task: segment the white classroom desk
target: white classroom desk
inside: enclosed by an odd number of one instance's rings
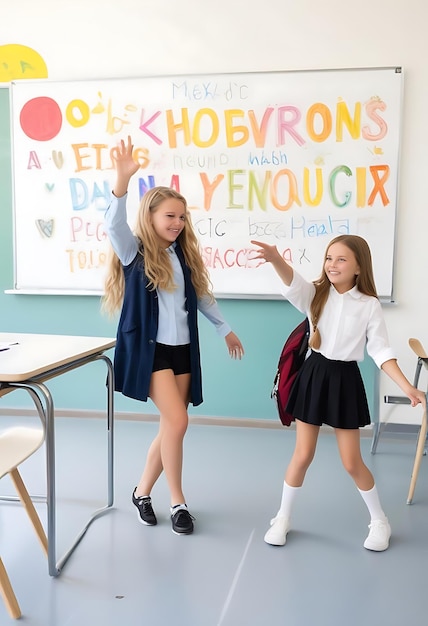
[[[57,576],[93,521],[112,507],[114,495],[113,477],[114,375],[111,361],[103,352],[115,346],[116,340],[111,338],[38,334],[0,333],[0,344],[13,343],[8,350],[0,351],[0,397],[15,389],[24,389],[30,394],[46,431],[47,511],[48,562],[48,568],[50,576]],[[102,360],[107,364],[107,425],[108,449],[107,470],[108,474],[107,505],[95,511],[64,556],[57,563],[56,548],[56,507],[54,405],[51,393],[44,383],[50,379],[97,360]],[[105,386],[106,378],[99,382]]]

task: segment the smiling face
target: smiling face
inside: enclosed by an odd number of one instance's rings
[[[186,211],[184,204],[179,200],[175,198],[166,198],[161,202],[151,214],[151,219],[152,225],[161,246],[167,248],[176,240],[185,227]]]
[[[360,272],[360,268],[357,262],[354,252],[340,241],[331,245],[327,251],[324,267],[325,272],[330,282],[336,289],[340,293],[344,293],[354,287],[356,281],[356,277]]]

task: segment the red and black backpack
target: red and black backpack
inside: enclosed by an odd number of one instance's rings
[[[279,417],[283,425],[288,426],[294,421],[294,417],[285,410],[296,376],[306,357],[308,346],[310,329],[307,317],[291,332],[284,345],[279,359],[278,366],[271,395],[276,401]]]

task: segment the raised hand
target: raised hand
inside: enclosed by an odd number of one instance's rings
[[[114,194],[119,197],[126,193],[130,178],[137,172],[140,166],[133,158],[133,146],[130,135],[128,136],[127,141],[121,140],[118,146],[112,150],[112,155],[116,168],[117,177],[116,184],[114,188]]]
[[[251,240],[251,244],[258,246],[258,250],[252,251],[252,259],[261,259],[266,262],[270,262],[279,276],[286,285],[290,285],[293,278],[293,269],[284,259],[280,254],[276,246],[255,240]]]
[[[275,260],[280,256],[276,246],[267,244],[266,243],[254,240],[251,240],[251,243],[259,247],[259,250],[252,252],[251,257],[265,260],[267,262],[271,262]]]

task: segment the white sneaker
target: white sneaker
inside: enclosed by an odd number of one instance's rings
[[[387,518],[384,520],[372,520],[368,527],[369,527],[370,531],[364,543],[364,547],[369,550],[378,551],[385,551],[388,547],[391,534],[391,528]]]
[[[285,545],[286,541],[286,537],[290,527],[290,522],[288,518],[281,516],[277,516],[270,521],[271,526],[264,536],[264,541],[271,545],[281,546]]]

